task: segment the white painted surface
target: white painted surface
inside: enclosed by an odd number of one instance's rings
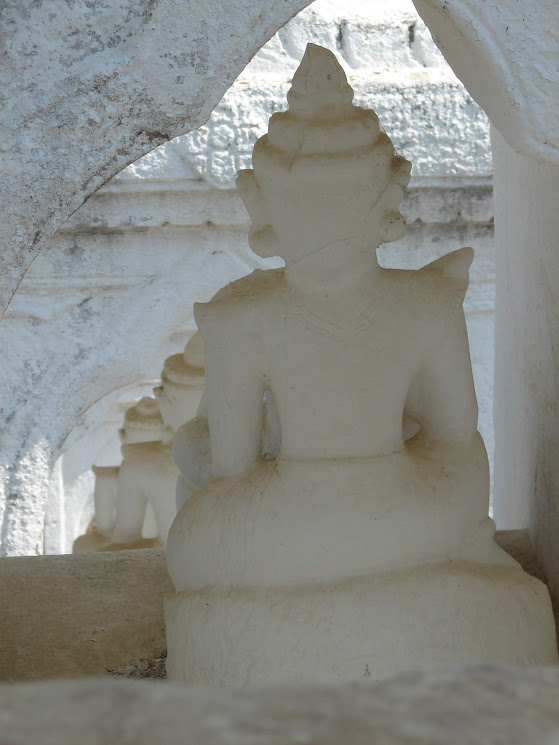
[[[55,463],[50,480],[44,519],[44,539],[43,551],[47,554],[71,553],[74,540],[86,531],[94,515],[94,476],[91,465],[108,466],[119,466],[121,459],[119,431],[126,409],[139,397],[151,393],[155,381],[148,381],[142,385],[126,386],[113,392],[95,403],[78,418],[72,431],[61,448],[61,453]]]
[[[559,672],[557,668],[528,670],[485,666],[436,674],[406,673],[393,680],[371,685],[366,669],[359,685],[307,688],[277,688],[241,691],[206,689],[156,681],[147,684],[131,680],[92,679],[39,682],[3,686],[0,702],[0,715],[5,721],[4,740],[19,745],[43,740],[46,727],[57,745],[75,745],[78,731],[81,745],[120,745],[114,734],[122,729],[133,734],[136,745],[173,745],[184,740],[185,732],[196,732],[196,745],[245,745],[250,742],[260,745],[299,745],[305,742],[321,745],[339,745],[343,743],[378,743],[393,745],[432,745],[436,743],[500,745],[550,745],[558,740],[557,701],[559,694]]]
[[[83,413],[121,388],[157,378],[164,358],[179,351],[193,330],[192,302],[208,300],[220,286],[266,264],[250,252],[247,243],[248,217],[232,186],[235,169],[248,164],[250,150],[272,111],[280,107],[306,35],[334,48],[356,89],[356,99],[374,107],[398,149],[415,162],[411,186],[404,210],[410,226],[406,238],[379,252],[383,265],[415,268],[456,248],[470,244],[477,250],[466,305],[480,410],[480,427],[491,458],[493,440],[491,411],[493,274],[492,238],[491,159],[486,117],[467,95],[435,49],[410,3],[320,3],[315,3],[263,48],[200,131],[174,139],[133,164],[99,191],[70,218],[30,268],[0,326],[0,345],[10,352],[0,371],[5,428],[0,432],[12,497],[0,499],[0,513],[6,510],[1,542],[4,555],[42,552],[42,526],[53,463],[70,445],[69,434],[100,426]],[[101,459],[92,445],[90,462],[111,465],[110,451],[118,451],[118,440],[107,429],[107,450]],[[54,523],[48,518],[46,544],[59,551]]]
[[[414,0],[414,4],[429,28],[448,62],[476,101],[484,110],[511,147],[539,161],[559,164],[559,119],[557,115],[559,95],[559,67],[557,63],[559,40],[556,30],[559,25],[559,4],[554,0],[542,0],[536,3],[531,0],[455,0]]]
[[[559,591],[559,544],[557,540],[559,525],[559,503],[558,499],[559,467],[559,256],[557,249],[559,230],[559,166],[539,163],[512,150],[498,133],[493,132],[495,156],[495,215],[497,234],[498,285],[496,367],[497,379],[495,408],[498,442],[496,461],[499,477],[496,485],[495,508],[497,518],[504,527],[530,527],[540,559],[544,565],[553,595],[557,598]]]
[[[210,302],[195,304],[195,318],[206,347],[206,398],[213,467],[213,480],[185,502],[169,530],[166,561],[176,593],[165,598],[169,677],[177,682],[241,686],[359,679],[367,668],[377,680],[411,668],[428,669],[475,663],[552,664],[557,662],[554,620],[548,591],[493,541],[495,526],[489,515],[489,464],[477,426],[478,414],[463,306],[474,250],[465,247],[415,271],[380,268],[376,255],[377,246],[401,239],[407,227],[399,210],[412,165],[396,153],[373,111],[352,105],[353,92],[332,51],[309,43],[288,93],[289,110],[271,117],[267,133],[253,146],[252,169],[241,171],[236,184],[251,219],[250,246],[259,256],[281,255],[285,268],[255,272],[222,288]],[[264,418],[263,393],[269,390],[278,413],[281,446],[275,459],[263,460]],[[404,419],[414,421],[417,433],[405,440]]]

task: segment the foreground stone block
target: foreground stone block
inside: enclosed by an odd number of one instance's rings
[[[65,677],[89,675],[104,675],[111,669],[141,658],[156,657],[166,647],[161,594],[169,588],[163,552],[155,549],[78,555],[7,558],[0,561],[0,680],[13,681],[52,677]]]
[[[477,668],[438,676],[410,673],[378,685],[354,684],[336,688],[292,688],[260,690],[217,690],[191,689],[167,683],[151,684],[118,681],[76,681],[0,686],[0,745],[125,745],[175,745],[390,745],[541,745],[559,743],[559,668],[523,670],[500,668]]]

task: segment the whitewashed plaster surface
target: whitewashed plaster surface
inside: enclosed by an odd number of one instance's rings
[[[0,308],[3,313],[25,271],[51,235],[88,196],[128,164],[161,143],[202,124],[232,82],[259,48],[309,0],[227,0],[223,3],[165,0],[105,0],[69,3],[64,0],[30,4],[27,0],[17,0],[3,5],[0,20],[2,48],[0,73],[2,114],[0,125],[2,146],[0,196],[1,205],[0,238],[3,259],[0,288]]]
[[[559,600],[559,543],[557,539],[559,524],[559,260],[557,245],[559,230],[559,166],[544,164],[515,152],[498,133],[494,132],[496,175],[495,221],[499,232],[496,241],[496,255],[500,265],[497,287],[498,307],[496,322],[500,347],[497,365],[500,387],[494,403],[498,437],[496,457],[500,475],[495,502],[496,511],[504,525],[523,523],[531,528],[534,544],[544,568],[553,598]]]
[[[15,0],[3,8],[0,22],[3,47],[0,72],[2,112],[0,123],[2,137],[0,239],[3,260],[0,278],[0,308],[3,313],[27,268],[55,230],[93,192],[125,166],[164,141],[201,125],[233,80],[260,47],[298,11],[310,3],[306,0],[224,0],[219,4],[185,0],[101,0],[97,2],[68,3],[64,0],[30,4],[25,0]],[[415,0],[451,64],[509,142],[524,153],[559,163],[557,109],[559,74],[556,63],[559,40],[555,33],[559,12],[556,0],[514,0],[478,2],[473,0]]]
[[[0,745],[27,745],[34,742],[61,745],[123,745],[132,741],[138,745],[175,745],[181,741],[198,745],[341,745],[471,745],[476,742],[485,745],[555,745],[559,740],[559,673],[557,668],[527,670],[485,666],[441,674],[407,673],[379,684],[361,683],[335,687],[273,688],[254,690],[206,689],[159,682],[95,680],[55,681],[0,686]]]
[[[414,0],[415,6],[428,26],[448,62],[476,101],[484,110],[507,143],[517,151],[540,161],[559,165],[559,68],[557,61],[559,50],[559,4],[554,0],[455,0]]]
[[[248,164],[253,141],[264,131],[269,115],[283,104],[290,77],[309,38],[334,50],[347,71],[359,101],[374,107],[398,149],[415,164],[405,212],[410,226],[406,240],[380,249],[383,265],[416,267],[463,244],[475,246],[476,255],[466,307],[480,409],[480,427],[492,455],[492,350],[494,289],[492,242],[491,161],[487,119],[449,70],[409,2],[346,3],[321,0],[296,18],[261,50],[201,129],[163,145],[130,166],[88,200],[52,238],[21,284],[0,327],[0,347],[4,350],[2,371],[4,460],[8,467],[2,542],[3,554],[42,552],[44,511],[54,462],[76,440],[105,422],[115,391],[158,378],[164,358],[179,351],[193,330],[192,302],[207,299],[222,285],[264,263],[249,251],[246,238],[248,217],[232,186],[236,169]],[[98,401],[93,419],[84,429],[83,415]],[[81,467],[95,462],[94,446]],[[67,438],[76,425],[80,433]]]

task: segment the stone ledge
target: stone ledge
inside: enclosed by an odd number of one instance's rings
[[[134,664],[139,660],[153,660],[160,657],[166,648],[162,597],[171,587],[165,564],[165,552],[159,548],[143,550],[72,555],[5,558],[0,561],[0,640],[0,681],[19,681],[36,679],[90,675],[108,675],[110,670]],[[544,578],[534,554],[528,530],[496,532],[497,542],[519,561],[526,571],[539,579]]]
[[[209,229],[220,226],[247,232],[250,224],[247,213],[236,191],[201,189],[197,181],[168,185],[169,191],[163,191],[163,184],[146,181],[141,188],[136,184],[126,185],[122,191],[101,192],[91,197],[86,204],[70,218],[51,241],[51,246],[55,244],[61,235],[90,234],[113,234],[136,233],[155,228],[183,227]],[[450,178],[433,184],[428,182],[417,184],[408,190],[401,210],[411,227],[415,224],[458,225],[487,225],[492,223],[493,217],[492,187],[490,182],[470,184],[466,179],[459,185]]]
[[[196,745],[434,745],[503,745],[550,745],[559,741],[559,668],[517,669],[482,667],[436,675],[408,673],[378,684],[359,683],[340,687],[249,689],[240,690],[189,688],[168,683],[92,680],[0,686],[0,745],[29,745],[34,744],[79,745],[176,745],[180,743]]]
[[[109,670],[141,658],[154,658],[164,652],[166,645],[162,603],[162,596],[170,587],[166,569],[164,551],[158,548],[132,551],[56,556],[5,558],[0,560],[0,681],[12,681],[90,675],[107,675]]]

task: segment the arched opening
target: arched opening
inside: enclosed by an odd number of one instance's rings
[[[3,328],[2,347],[7,339],[7,347],[16,351],[33,347],[33,341],[40,337],[46,326],[60,312],[65,317],[57,328],[63,331],[55,344],[45,338],[46,359],[39,356],[31,360],[27,358],[21,368],[25,374],[19,376],[20,368],[15,365],[13,405],[11,402],[6,415],[14,447],[8,452],[8,469],[12,470],[12,464],[17,464],[6,483],[10,483],[2,539],[6,541],[5,553],[29,553],[40,550],[42,535],[37,538],[37,525],[40,525],[44,512],[44,496],[46,494],[52,460],[68,443],[68,434],[75,424],[78,413],[86,411],[93,401],[108,395],[112,388],[130,385],[130,381],[149,379],[154,373],[150,366],[157,356],[158,366],[167,354],[177,350],[172,348],[175,318],[172,325],[164,322],[159,326],[166,331],[159,337],[159,343],[154,342],[155,334],[148,341],[149,350],[138,365],[139,356],[130,365],[128,350],[140,348],[144,341],[132,324],[125,324],[123,334],[121,326],[116,325],[121,340],[129,333],[129,338],[123,349],[114,349],[106,355],[104,365],[95,361],[98,350],[90,354],[91,347],[100,347],[107,340],[94,335],[84,343],[80,338],[79,327],[83,320],[91,324],[91,329],[101,329],[104,324],[109,342],[113,342],[116,336],[111,326],[112,319],[119,319],[118,309],[113,305],[113,312],[107,315],[107,310],[111,310],[112,299],[103,281],[91,283],[96,292],[87,296],[76,292],[76,284],[60,282],[58,288],[64,291],[56,296],[63,297],[62,307],[53,307],[55,304],[47,301],[48,289],[39,302],[36,300],[41,297],[40,292],[31,298],[31,292],[25,298],[28,289],[23,284],[24,291],[14,303],[15,315],[30,316],[30,325],[22,332],[11,322]],[[505,70],[503,73],[501,51],[504,57],[511,56],[505,45],[499,49],[498,61],[487,53],[487,37],[483,28],[483,17],[487,10],[479,8],[480,24],[468,21],[468,30],[462,28],[465,12],[470,13],[470,5],[459,1],[449,10],[447,4],[441,9],[447,17],[447,23],[456,27],[447,33],[447,50],[455,31],[457,46],[467,45],[471,35],[478,35],[477,42],[480,49],[479,59],[465,59],[463,46],[455,57],[450,53],[455,69],[460,72],[460,65],[466,63],[466,70],[472,65],[484,95],[476,95],[476,87],[471,85],[467,73],[464,76],[473,95],[484,105],[486,101],[489,111],[492,106],[499,108],[499,103],[493,104],[495,100],[501,103],[506,99],[508,104],[516,110],[510,118],[494,116],[493,120],[498,126],[501,121],[507,142],[501,143],[503,153],[510,162],[501,170],[501,178],[514,177],[516,192],[510,202],[514,207],[523,207],[517,197],[527,185],[523,181],[528,173],[531,198],[529,210],[519,209],[516,220],[507,219],[506,214],[504,222],[517,240],[515,246],[522,248],[519,244],[530,245],[533,232],[539,253],[537,257],[540,261],[545,248],[551,258],[554,249],[553,240],[549,240],[551,221],[549,218],[554,206],[553,198],[540,200],[540,192],[547,189],[549,195],[557,184],[556,168],[547,163],[547,174],[540,163],[521,163],[518,153],[514,152],[510,145],[545,161],[548,154],[550,161],[557,160],[554,152],[553,135],[546,119],[546,106],[542,103],[542,96],[547,95],[548,85],[542,85],[534,97],[539,102],[543,116],[539,116],[538,106],[535,106],[531,97],[528,102],[515,89],[514,70]],[[553,350],[553,329],[549,323],[555,300],[550,296],[554,286],[547,281],[553,273],[550,269],[554,264],[552,260],[537,269],[543,269],[543,281],[535,270],[525,284],[521,276],[521,285],[529,288],[526,297],[518,301],[515,307],[519,306],[526,300],[544,310],[540,315],[532,314],[532,321],[535,320],[535,327],[528,325],[512,330],[514,355],[523,347],[517,343],[523,332],[532,333],[537,338],[542,329],[548,336],[539,347],[535,343],[533,355],[539,367],[544,370],[545,377],[536,369],[534,378],[530,383],[535,392],[534,398],[538,398],[535,416],[526,418],[529,419],[528,423],[533,428],[523,427],[522,437],[516,439],[530,448],[544,450],[543,469],[541,456],[539,460],[530,453],[527,459],[520,454],[522,463],[518,471],[529,480],[523,481],[518,488],[518,483],[514,483],[516,469],[511,469],[510,482],[517,492],[522,492],[520,498],[525,506],[529,501],[529,511],[539,513],[543,504],[543,514],[535,514],[537,518],[547,521],[550,527],[538,525],[539,539],[543,535],[544,558],[552,575],[553,562],[545,556],[546,542],[553,540],[554,520],[553,520],[553,505],[550,500],[553,499],[554,467],[554,447],[552,447],[557,428],[553,415],[556,396],[554,395],[553,359],[545,359],[538,353],[546,343]],[[486,239],[491,240],[492,231],[491,209],[487,197],[491,189],[484,176],[477,182],[475,177],[468,181],[467,169],[456,177],[454,182],[448,177],[448,172],[442,178],[443,183],[411,184],[410,199],[405,208],[410,219],[408,256],[404,250],[397,258],[388,250],[385,257],[383,251],[383,264],[393,266],[413,266],[419,255],[415,249],[423,243],[426,232],[430,231],[433,257],[454,247],[452,243],[446,246],[440,245],[448,239],[448,233],[453,231],[458,244],[471,243],[478,247]],[[237,166],[237,155],[244,151],[240,148],[236,154],[229,149],[228,143],[231,134],[230,120],[225,118],[208,124],[207,131],[198,135],[199,147],[194,147],[194,158],[186,160],[190,175],[181,176],[186,181],[199,183],[201,193],[206,189],[206,183],[225,194],[227,192],[227,173]],[[489,358],[493,343],[489,341],[492,334],[487,332],[491,327],[487,322],[492,314],[492,279],[490,261],[484,267],[474,267],[474,282],[477,292],[468,299],[470,339],[472,343],[474,366],[482,367]],[[97,235],[96,248],[103,247],[105,239],[112,239],[118,234],[120,239],[129,227],[134,227],[137,239],[142,233],[146,239],[143,247],[145,256],[149,253],[149,241],[152,236],[147,234],[152,227],[166,228],[170,237],[176,224],[166,219],[159,226],[149,221],[153,217],[144,210],[137,220],[131,208],[129,216],[134,220],[101,221],[95,226]],[[79,203],[83,194],[89,194],[103,182],[107,173],[107,159],[112,157],[111,147],[101,167],[90,181],[82,177],[84,185],[81,191],[62,188],[57,196],[66,215]],[[215,227],[216,224],[232,227],[240,225],[229,221],[234,219],[234,200],[226,197],[207,214],[201,208],[198,221],[189,224],[203,228],[202,218],[205,218],[205,228]],[[130,138],[125,131],[123,142],[128,138],[131,141],[131,151],[145,152],[148,148],[143,141],[147,141],[151,145],[171,137],[171,129],[175,127],[174,133],[188,129],[188,123],[181,123],[176,130],[175,112],[171,110],[169,131],[163,127]],[[416,21],[406,23],[407,47],[423,69],[438,66],[432,63],[427,47],[421,41],[422,28]],[[96,218],[95,196],[83,210],[83,215],[92,206],[90,217],[81,224],[70,221],[70,230],[66,231],[66,237],[72,240],[76,233],[82,237],[72,247],[78,255],[88,243],[83,237],[90,232],[91,221]],[[357,58],[348,51],[351,50],[350,40],[355,34],[355,29],[344,23],[335,24],[335,50],[343,52],[343,59],[350,64]],[[127,198],[130,205],[143,193],[141,189],[137,189],[150,167],[139,166],[138,180],[131,179],[126,190],[117,184],[113,192],[121,195],[124,202]],[[165,273],[169,276],[176,274],[171,283],[176,294],[174,308],[181,308],[178,287],[181,285],[181,271],[175,272],[180,263],[168,262]],[[517,127],[519,120],[526,116],[527,111],[533,118],[537,112],[537,131],[532,140],[522,135],[523,126],[527,128],[526,121]],[[433,156],[437,163],[443,164],[455,160],[452,145],[455,143],[451,135],[446,142],[447,152]],[[434,206],[444,191],[446,195],[434,221],[424,221],[426,202]],[[165,184],[165,178],[160,180],[161,194],[165,194],[165,200],[173,194],[177,197],[177,204],[180,202],[181,190],[175,188],[180,180],[175,180],[174,185],[169,188],[171,182]],[[458,139],[461,143],[486,142],[484,125],[477,131],[478,138],[472,138],[469,129],[464,132],[464,137]],[[166,315],[162,308],[152,303],[145,304],[149,312],[143,316],[146,318],[155,309],[155,315],[160,319]],[[129,303],[129,319],[143,315],[141,304]],[[266,27],[271,11],[267,15],[267,8],[263,8],[260,20],[263,28],[272,28],[275,22],[272,18]],[[297,33],[294,42],[287,32],[279,36],[283,50],[292,43],[297,46]],[[153,273],[148,276],[141,275],[138,285],[142,290],[151,287]],[[417,114],[421,118],[421,104],[413,110],[413,114],[403,117],[405,125],[414,119]],[[416,4],[428,8],[430,5],[434,10],[438,4],[437,0],[417,0]],[[510,195],[510,189],[501,188],[501,208],[507,208],[506,197]],[[541,416],[538,417],[542,406],[549,410],[548,421],[543,429]],[[247,28],[247,46],[248,49],[254,38],[254,27]],[[493,41],[501,33],[499,24],[489,29]],[[526,260],[523,264],[517,262],[517,274],[531,268]],[[385,27],[382,36],[391,50],[392,38]],[[101,199],[109,194],[115,183],[109,184],[98,196]],[[525,407],[531,396],[526,396],[523,390],[519,390],[519,398],[524,398],[520,403]],[[516,391],[512,386],[508,394],[509,401],[504,398],[505,407],[507,403],[516,403],[515,397],[509,394]],[[185,311],[180,328],[191,321],[191,316]],[[545,227],[543,236],[534,228],[538,220]],[[517,408],[511,406],[510,421],[514,426]],[[531,67],[529,51],[519,57],[526,60],[526,68]],[[39,231],[33,236],[31,231],[29,243],[39,243]],[[214,217],[226,215],[228,219],[223,223],[216,223]],[[419,94],[427,76],[416,81]],[[543,285],[548,297],[541,299],[538,294]],[[405,148],[391,129],[391,133],[399,146],[405,152]],[[528,211],[532,209],[537,219],[526,219]],[[120,274],[124,284],[130,279],[126,272]],[[34,279],[41,278],[40,262],[36,262],[38,272]],[[42,214],[38,220],[39,225],[49,220]],[[23,509],[23,519],[18,518],[19,502]],[[478,374],[478,389],[483,416],[483,395],[480,395]],[[529,466],[536,465],[535,471],[525,467],[527,461],[531,459]],[[62,357],[60,364],[51,363],[58,356]],[[488,383],[490,387],[492,376],[488,376],[482,383]],[[538,49],[546,45],[545,41],[533,46]],[[54,251],[51,257],[55,263],[59,258]],[[538,11],[535,11],[528,20],[531,24]],[[549,501],[551,516],[544,510]],[[384,120],[388,128],[391,111]],[[475,226],[475,241],[469,232]],[[454,213],[455,217],[449,221],[444,217]],[[165,214],[162,203],[156,208]],[[441,128],[448,127],[449,121],[443,122]],[[368,27],[363,37],[367,37],[371,31]],[[145,106],[150,115],[151,102]],[[506,18],[510,9],[506,9],[502,18]],[[484,66],[487,66],[487,81],[485,80]],[[467,199],[465,186],[469,188],[469,200]],[[104,122],[99,127],[100,132],[106,127]],[[542,385],[542,380],[550,383],[549,387]],[[519,308],[519,316],[523,316],[524,309]],[[87,256],[82,257],[87,269]],[[529,308],[524,315],[529,315],[533,308]],[[33,326],[39,329],[34,337]],[[78,149],[83,145],[78,137]],[[531,355],[531,348],[528,346],[525,350]],[[66,405],[66,399],[71,399],[71,405]],[[0,504],[0,519],[4,504]],[[177,101],[173,99],[173,107],[176,109]],[[506,231],[500,230],[502,248],[502,236]],[[170,152],[173,151],[173,142],[169,146]],[[242,228],[231,230],[242,233]],[[51,391],[56,391],[52,398],[49,395]],[[36,473],[37,479],[28,478]],[[328,24],[324,28],[328,37]],[[72,158],[68,158],[71,171]],[[374,59],[371,62],[371,69],[374,69]],[[38,194],[48,194],[48,189]],[[43,285],[43,290],[48,287],[48,282]],[[28,402],[26,393],[31,391]],[[521,527],[520,525],[511,525],[506,527]],[[159,126],[162,120],[156,117]],[[67,369],[73,368],[70,376]],[[552,391],[547,401],[548,390]],[[391,87],[397,87],[392,80]],[[317,39],[320,43],[324,43],[323,39]],[[538,74],[542,70],[536,66]],[[149,292],[144,293],[149,300]],[[513,78],[512,93],[510,84]],[[48,113],[45,115],[45,121],[48,120]],[[134,283],[130,281],[129,290]],[[477,44],[471,44],[473,50]],[[415,97],[421,101],[421,95]],[[9,271],[8,278],[13,279]],[[504,274],[500,274],[502,283]],[[503,364],[509,364],[508,358]],[[516,169],[509,166],[511,165],[519,167]],[[204,287],[209,291],[209,284]],[[113,366],[108,374],[107,369]],[[554,100],[554,97],[548,96],[549,99]],[[515,451],[520,453],[521,447]],[[28,547],[20,551],[20,547]],[[430,27],[435,28],[435,22]],[[32,308],[32,313],[29,313],[29,308]],[[142,202],[146,206],[147,200]]]
[[[381,248],[380,257],[384,265],[415,268],[459,246],[473,244],[478,252],[466,305],[480,411],[480,427],[492,455],[492,341],[493,279],[490,146],[487,120],[448,68],[410,2],[337,4],[318,0],[269,41],[233,85],[203,128],[168,142],[137,161],[101,189],[59,230],[20,286],[4,322],[14,326],[14,339],[24,318],[29,346],[45,350],[47,360],[59,360],[47,375],[65,379],[64,394],[55,406],[63,411],[58,431],[48,433],[57,458],[78,418],[97,399],[142,377],[156,377],[165,357],[180,350],[179,338],[191,321],[192,302],[208,299],[219,287],[258,266],[273,266],[250,253],[246,242],[247,216],[233,188],[236,170],[248,164],[253,141],[264,129],[268,117],[284,98],[291,77],[308,39],[332,48],[346,68],[359,100],[375,109],[398,149],[414,163],[414,173],[404,211],[409,223],[408,236],[399,244]],[[40,418],[49,420],[48,406]]]

